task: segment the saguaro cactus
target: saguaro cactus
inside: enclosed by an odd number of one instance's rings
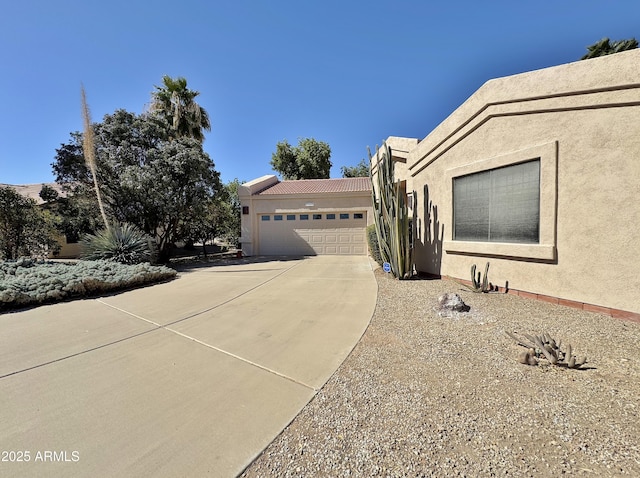
[[[402,184],[395,181],[391,148],[384,142],[381,148],[376,148],[376,153],[373,157],[369,149],[370,171],[370,178],[372,186],[372,197],[377,235],[382,259],[390,264],[393,275],[399,279],[405,279],[411,277],[413,266],[413,256],[410,241],[410,221],[406,193]],[[375,178],[373,171],[375,167]]]

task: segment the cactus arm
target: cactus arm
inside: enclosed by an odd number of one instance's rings
[[[488,276],[489,262],[487,262],[485,268],[484,278],[482,284],[482,290],[483,292],[487,292],[489,291],[488,284]]]

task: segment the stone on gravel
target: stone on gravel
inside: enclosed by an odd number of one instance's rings
[[[459,312],[467,312],[470,310],[470,306],[467,305],[458,294],[454,293],[447,293],[442,295],[438,298],[438,302],[441,309],[450,311]]]

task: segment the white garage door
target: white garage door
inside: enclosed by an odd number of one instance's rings
[[[259,254],[264,255],[363,255],[367,253],[366,234],[366,212],[328,213],[265,214],[259,216]]]

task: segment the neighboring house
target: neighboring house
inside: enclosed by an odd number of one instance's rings
[[[640,49],[488,81],[423,140],[391,137],[386,141],[394,152],[396,180],[404,181],[412,204],[415,261],[418,272],[469,280],[472,263],[480,270],[490,261],[489,281],[521,295],[623,317],[640,318],[640,73]]]
[[[242,251],[246,255],[367,255],[366,225],[373,223],[370,178],[318,179],[280,182],[274,175],[268,175],[241,185],[238,190],[242,207],[241,236]]]
[[[10,187],[23,196],[34,200],[39,205],[45,204],[40,196],[40,192],[43,186],[46,185],[57,191],[60,196],[65,196],[66,193],[58,183],[39,183],[41,184],[18,185],[0,184],[0,187]],[[55,254],[50,254],[50,258],[62,258],[66,259],[71,258],[78,258],[80,255],[80,245],[76,239],[66,237],[61,233],[56,239],[62,248]]]

